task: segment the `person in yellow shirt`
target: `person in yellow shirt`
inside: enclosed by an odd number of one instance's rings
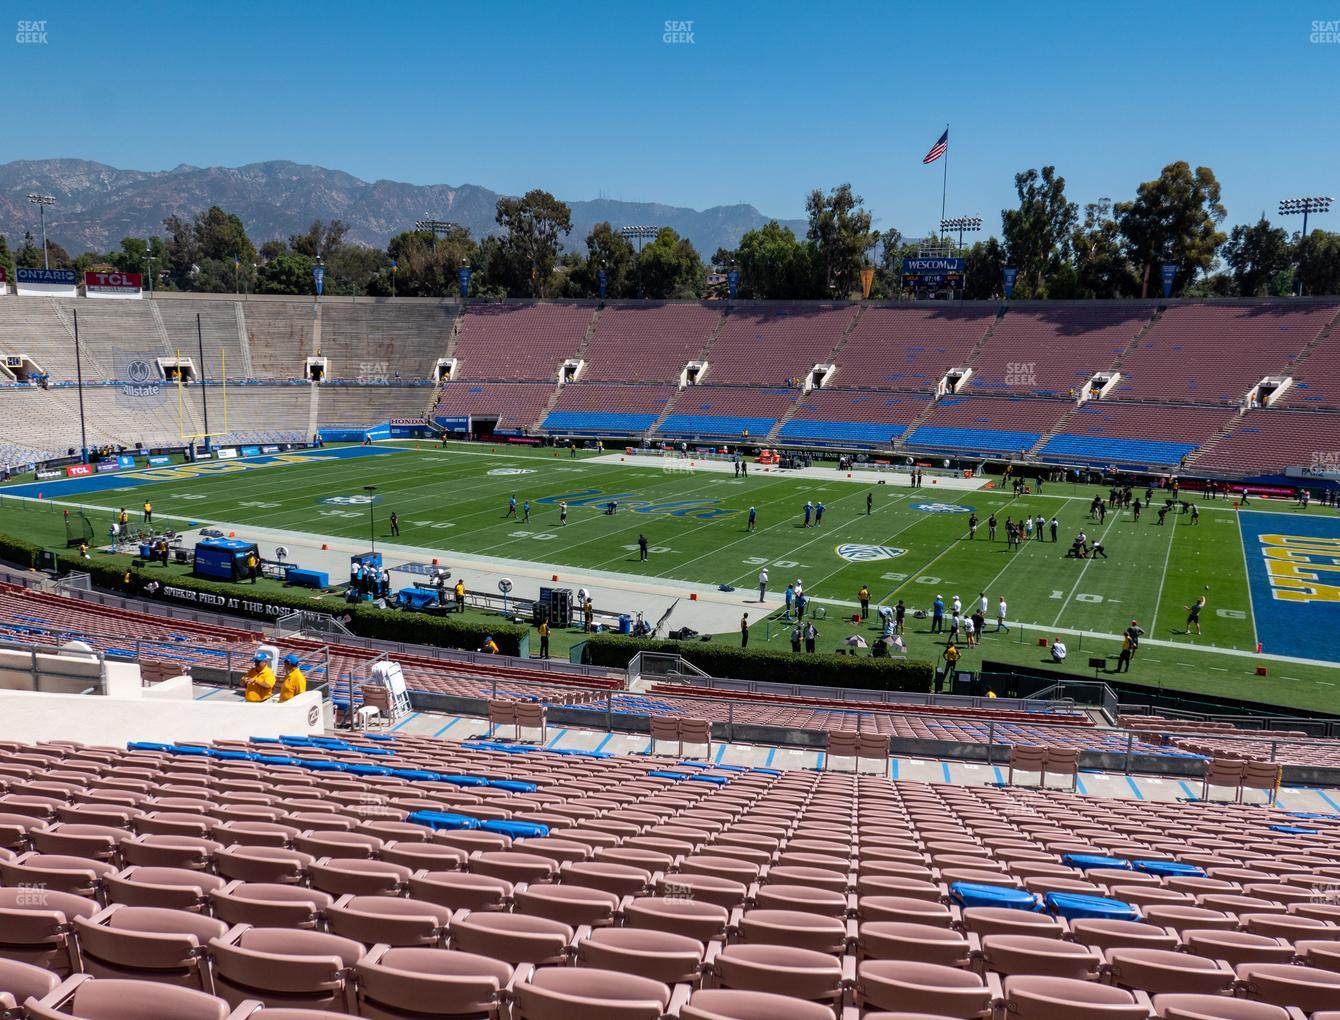
[[[152,523],[152,506],[151,502],[146,500],[143,505],[143,523],[149,524]]]
[[[482,652],[493,654],[498,654],[499,648],[492,635],[488,635],[481,649]]]
[[[454,589],[457,612],[463,613],[465,611],[466,595],[466,588],[463,579],[458,579]]]
[[[270,699],[276,682],[276,676],[269,662],[269,655],[264,652],[257,652],[253,661],[253,667],[243,676],[243,684],[245,701],[252,703],[264,702]]]
[[[861,610],[861,620],[867,620],[869,616],[869,612],[870,592],[867,586],[863,584],[858,592],[858,598]]]
[[[298,654],[290,652],[282,661],[288,668],[280,685],[278,701],[283,703],[297,696],[306,692],[307,686],[306,678],[300,667],[300,660]]]

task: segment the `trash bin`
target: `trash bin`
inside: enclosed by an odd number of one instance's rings
[[[632,635],[633,620],[631,615],[625,614],[619,615],[619,633],[622,635]]]

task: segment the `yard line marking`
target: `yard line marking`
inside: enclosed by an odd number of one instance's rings
[[[1150,635],[1157,634],[1157,622],[1165,585],[1173,545],[1175,541],[1177,527],[1175,521],[1172,527],[1159,584],[1157,590],[1158,594],[1155,599],[1155,608],[1149,631]]]
[[[1067,608],[1073,600],[1076,592],[1081,584],[1088,569],[1094,561],[1094,556],[1090,554],[1080,571],[1069,593],[1058,611],[1052,627],[1058,626],[1061,618]],[[1121,517],[1121,511],[1118,509],[1112,513],[1113,520],[1103,531],[1098,541],[1102,543]]]
[[[1245,544],[1245,537],[1242,532],[1239,521],[1234,520],[1239,526],[1237,527],[1243,558],[1244,580],[1249,602],[1249,615],[1252,625],[1253,645],[1258,645],[1260,640],[1257,630],[1252,592],[1252,582]]]

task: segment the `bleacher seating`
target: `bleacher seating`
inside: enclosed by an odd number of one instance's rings
[[[195,295],[157,295],[153,302],[162,320],[171,354],[198,360],[202,341],[205,353],[205,364],[200,367],[203,376],[209,380],[254,378],[246,343],[246,336],[239,326],[239,303],[221,298],[201,300]],[[285,375],[301,373],[290,365],[285,367]],[[200,316],[200,335],[197,339],[196,316]]]
[[[1154,313],[1154,305],[1104,302],[1073,304],[1063,303],[1040,306],[1010,306],[994,327],[990,341],[973,362],[974,374],[969,382],[970,392],[985,391],[1065,397],[1080,390],[1097,371],[1108,370]]]
[[[1279,472],[1288,467],[1334,466],[1336,457],[1340,450],[1340,414],[1333,412],[1271,409],[1249,410],[1235,426],[1208,451],[1196,458],[1196,469],[1259,473]]]
[[[722,318],[721,308],[693,303],[639,303],[635,304],[611,304],[602,309],[595,331],[586,353],[587,366],[582,378],[587,381],[656,382],[676,382],[685,366],[691,361],[699,359],[703,348]]]
[[[541,303],[471,304],[460,323],[455,354],[459,361],[457,378],[477,380],[549,380],[556,383],[560,366],[565,359],[575,356],[592,321],[594,310],[590,304]]]
[[[1175,466],[1227,426],[1237,413],[1235,408],[1153,403],[1125,403],[1104,400],[1085,402],[1065,419],[1058,434],[1050,438],[1040,451],[1042,456],[1070,462],[1129,465]]]
[[[835,389],[814,390],[800,398],[793,416],[780,430],[782,442],[852,445],[885,446],[901,435],[930,402],[926,393]]]
[[[1286,368],[1337,314],[1335,303],[1275,301],[1271,302],[1195,303],[1171,305],[1128,354],[1121,365],[1123,376],[1111,396],[1120,398],[1161,399],[1193,402],[1241,404],[1249,388],[1263,377],[1282,375]]]
[[[539,302],[470,305],[465,314],[451,301],[246,296],[162,294],[139,303],[27,297],[0,302],[0,353],[26,354],[49,373],[48,385],[0,385],[0,460],[15,466],[58,456],[77,444],[73,321],[79,313],[88,441],[92,444],[174,445],[205,431],[202,389],[164,384],[159,397],[134,396],[122,386],[133,361],[181,355],[197,362],[196,316],[200,315],[212,432],[228,441],[301,442],[314,426],[361,425],[424,413],[435,360],[452,352],[461,359],[459,376],[443,388],[434,413],[497,421],[503,432],[546,428],[565,433],[641,435],[673,404],[660,432],[667,438],[770,438],[785,443],[873,448],[896,440],[914,449],[999,454],[1028,450],[1054,460],[1168,467],[1183,461],[1204,469],[1272,473],[1332,453],[1331,416],[1271,418],[1293,410],[1340,408],[1339,304],[1327,299],[1174,303],[1153,320],[1151,302],[1020,304],[1003,311],[989,304],[853,306],[622,302],[609,305]],[[1233,421],[1250,385],[1263,376],[1284,374],[1295,380],[1276,407]],[[1110,394],[1076,409],[1066,401],[1070,390],[1105,368],[1123,374]],[[313,414],[303,363],[314,353],[318,307],[321,353],[331,362]],[[923,402],[947,370],[965,364],[974,370],[966,384],[931,408]],[[831,359],[838,367],[825,389],[806,394],[794,383],[814,365]],[[685,363],[704,358],[711,364],[700,386],[673,391]],[[559,363],[580,353],[586,365],[578,383],[559,386]],[[221,383],[227,375],[227,421]]]
[[[1055,426],[1073,406],[1066,399],[1019,397],[999,397],[951,395],[941,398],[919,427],[904,440],[908,446],[987,453],[1016,453],[1032,448],[1045,433]]]
[[[435,300],[418,299],[392,302],[384,299],[323,305],[321,355],[330,359],[329,378],[372,384],[405,382],[431,379],[437,359],[446,356],[457,307]]]
[[[1340,329],[1335,328],[1334,322],[1328,335],[1302,360],[1290,370],[1294,385],[1283,395],[1283,404],[1287,406],[1336,408],[1340,407]]]
[[[393,417],[416,418],[423,416],[429,409],[432,391],[428,386],[389,385],[383,386],[370,385],[360,386],[324,385],[319,388],[318,423],[321,427],[337,425],[368,425],[382,423]],[[301,409],[305,423],[307,409],[304,405]]]
[[[708,436],[738,438],[746,430],[753,439],[765,438],[800,394],[796,389],[770,389],[705,385],[690,387],[680,392],[672,410],[659,427],[658,434],[670,437]]]
[[[434,415],[442,417],[472,416],[497,419],[497,429],[502,430],[522,431],[537,425],[557,383],[467,382],[455,381],[442,386]]]
[[[631,385],[579,382],[565,386],[543,424],[545,430],[558,433],[637,434],[647,430],[663,412],[676,390],[673,386]]]
[[[991,306],[953,304],[926,307],[868,306],[835,359],[840,369],[835,383],[846,388],[859,387],[932,392],[947,370],[964,364],[996,318],[996,309]]]
[[[395,733],[178,744],[170,738],[120,747],[4,740],[0,866],[0,1006],[17,1016],[209,1020],[317,1017],[507,1016],[517,1020],[866,1020],[1012,1017],[1021,1020],[1334,1020],[1340,1001],[1334,889],[1340,834],[1337,819],[1236,802],[1157,803],[1094,798],[1055,788],[932,785],[867,774],[749,769],[658,756],[597,758],[483,742],[462,745]],[[1063,747],[1020,758],[1014,783],[1035,760],[1079,780]],[[880,749],[856,738],[829,746],[866,756]]]
[[[706,381],[714,385],[739,384],[782,386],[789,380],[803,378],[816,364],[827,363],[832,351],[850,324],[854,314],[853,306],[770,306],[765,307],[739,306],[731,310],[708,354],[710,366]]]
[[[68,315],[73,306],[68,302],[63,304],[54,298],[26,297],[21,300],[0,300],[0,355],[26,354],[48,374],[52,383],[73,382],[77,376],[72,329],[69,325]],[[107,377],[108,371],[90,351],[80,350],[90,378]]]
[[[263,379],[286,380],[304,378],[306,358],[314,355],[313,330],[315,319],[313,301],[300,299],[250,298],[243,304],[252,376]]]

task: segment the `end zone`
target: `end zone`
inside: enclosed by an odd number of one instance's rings
[[[318,461],[341,460],[413,451],[408,448],[379,446],[375,447],[354,446],[263,455],[224,461],[211,460],[160,467],[145,468],[56,481],[28,483],[3,490],[5,495],[31,498],[58,499],[115,489],[182,480]]]

